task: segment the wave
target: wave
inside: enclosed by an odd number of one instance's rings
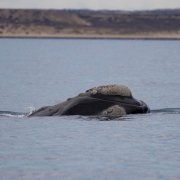
[[[0,116],[9,117],[14,117],[21,118],[29,116],[34,110],[35,109],[31,107],[27,109],[29,109],[29,112],[21,112],[5,111],[0,111]],[[150,113],[154,114],[155,113],[170,114],[180,114],[180,108],[163,108],[161,109],[155,109],[150,111]]]
[[[27,112],[21,112],[7,111],[0,111],[0,116],[9,117],[14,117],[21,118],[29,116],[34,110],[35,112],[35,108],[33,107],[26,107],[25,110],[26,108]]]
[[[28,115],[28,113],[15,112],[11,111],[0,111],[0,116],[9,117],[16,117],[20,118],[24,117]]]
[[[158,113],[171,114],[180,114],[180,108],[162,108],[164,109],[159,109],[151,110],[150,113]]]

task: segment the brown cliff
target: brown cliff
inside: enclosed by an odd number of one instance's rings
[[[47,37],[86,38],[175,38],[180,39],[180,9],[172,10],[165,10],[143,11],[109,11],[101,10],[103,11],[81,10],[39,10],[5,9],[0,9],[0,37]]]

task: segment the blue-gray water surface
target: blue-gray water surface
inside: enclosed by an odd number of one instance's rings
[[[180,58],[180,41],[122,40],[89,40],[37,39],[0,39],[0,138],[0,179],[99,179],[133,179],[137,180],[144,179],[180,179]],[[138,115],[131,115],[109,121],[103,121],[94,117],[71,116],[55,117],[44,117],[28,118],[19,112],[29,112],[42,106],[55,104],[74,96],[92,87],[106,84],[123,84],[129,86],[135,98],[144,100],[153,111],[148,114]]]

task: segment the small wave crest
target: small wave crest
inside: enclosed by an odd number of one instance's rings
[[[10,111],[0,111],[0,116],[9,117],[16,117],[21,118],[27,116],[27,113],[14,112]]]
[[[35,111],[35,108],[33,107],[27,107],[25,108],[26,112],[21,112],[7,111],[0,111],[0,116],[9,117],[14,117],[21,118],[31,115],[29,114],[33,114],[31,113]]]
[[[158,113],[171,114],[180,114],[180,108],[162,108],[164,109],[159,109],[151,110],[151,113]]]

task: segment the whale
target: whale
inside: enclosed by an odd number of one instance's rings
[[[127,86],[123,85],[120,85],[115,84],[111,85],[105,85],[94,87],[85,91],[85,92],[81,93],[75,97],[69,98],[65,101],[51,106],[45,106],[41,108],[36,110],[29,115],[29,117],[44,116],[67,116],[72,115],[93,116],[108,117],[113,118],[120,117],[124,116],[128,114],[149,113],[150,109],[146,103],[141,100],[138,100],[134,98],[131,91]]]

